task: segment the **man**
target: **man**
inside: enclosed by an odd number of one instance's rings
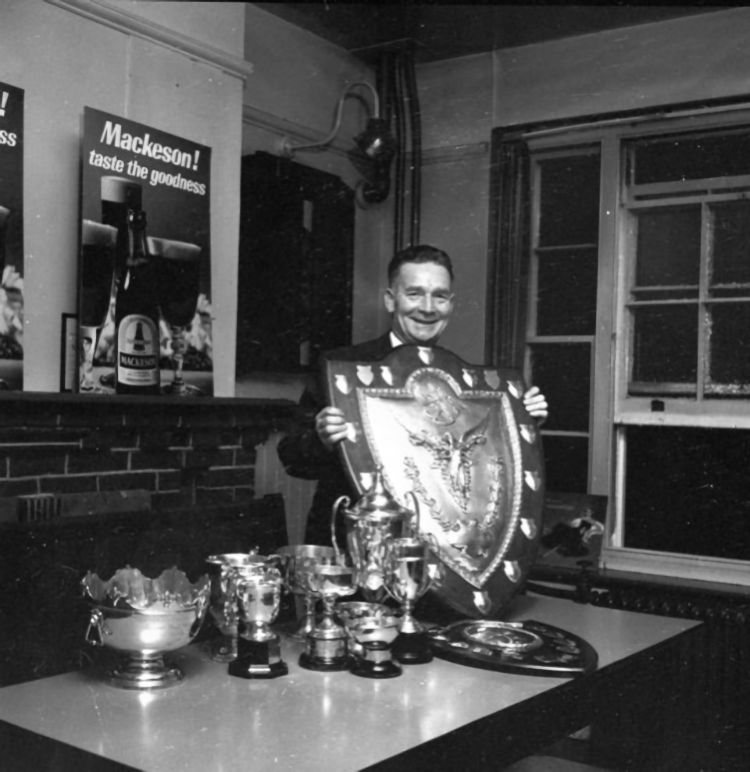
[[[449,256],[443,251],[429,245],[418,245],[402,250],[393,257],[388,267],[388,286],[384,295],[384,303],[391,316],[391,329],[381,337],[357,345],[326,352],[325,357],[332,360],[380,360],[395,347],[404,344],[434,346],[447,326],[454,308],[453,269]],[[333,502],[340,496],[346,494],[356,501],[356,497],[344,473],[342,464],[336,456],[335,448],[347,435],[346,421],[342,410],[331,406],[320,407],[325,402],[318,390],[308,388],[302,396],[301,405],[307,412],[307,426],[288,435],[278,444],[278,455],[290,475],[319,480],[307,522],[306,543],[331,545],[330,526]],[[524,394],[524,404],[529,413],[539,421],[546,419],[548,412],[547,402],[537,387],[532,387]]]

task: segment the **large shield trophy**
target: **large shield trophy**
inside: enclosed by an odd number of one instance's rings
[[[535,556],[541,528],[544,481],[541,445],[535,419],[528,414],[523,403],[524,386],[520,372],[467,364],[446,349],[408,345],[395,348],[386,358],[377,362],[331,360],[326,363],[329,403],[342,409],[347,419],[348,437],[340,446],[347,474],[360,494],[372,485],[374,471],[381,467],[384,485],[394,498],[409,505],[415,495],[419,510],[419,531],[428,535],[441,565],[440,577],[430,590],[454,609],[470,617],[493,617],[500,613],[521,586]]]

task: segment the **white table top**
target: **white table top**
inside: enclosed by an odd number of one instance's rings
[[[213,662],[202,647],[195,644],[175,653],[174,660],[186,675],[183,683],[153,692],[122,691],[79,671],[0,688],[0,719],[141,770],[164,771],[228,772],[237,769],[267,770],[348,771],[374,764],[567,682],[565,678],[516,675],[468,667],[435,658],[430,664],[404,667],[403,676],[385,680],[364,679],[345,672],[322,673],[301,669],[296,662],[302,646],[285,639],[281,650],[289,668],[289,675],[271,680],[247,680],[227,675],[227,665]],[[694,627],[696,622],[588,606],[551,598],[518,596],[505,616],[509,619],[536,619],[580,635],[597,650],[600,669]]]

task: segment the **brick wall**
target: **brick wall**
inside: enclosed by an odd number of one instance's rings
[[[150,505],[154,510],[206,505],[236,504],[252,498],[256,449],[273,431],[284,430],[292,416],[293,406],[275,402],[220,399],[203,402],[171,400],[160,402],[129,398],[83,399],[65,395],[46,396],[27,394],[0,402],[0,523],[18,519],[19,498],[51,494],[62,501],[62,515],[117,508],[117,501]]]
[[[156,402],[131,398],[88,399],[26,395],[0,401],[0,685],[57,673],[86,664],[93,655],[84,638],[89,610],[81,595],[80,581],[89,569],[108,579],[116,569],[130,564],[152,578],[175,565],[193,581],[207,570],[205,559],[209,554],[257,549],[265,555],[288,542],[283,495],[274,492],[257,498],[254,489],[256,452],[273,432],[282,431],[294,417],[294,407],[280,403],[232,400]],[[200,635],[213,634],[210,619],[205,622]]]

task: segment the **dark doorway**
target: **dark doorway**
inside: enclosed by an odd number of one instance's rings
[[[290,372],[304,371],[316,367],[320,351],[351,343],[354,206],[354,192],[336,176],[310,168],[289,160],[259,152],[242,158],[236,371],[237,380],[255,370]]]

